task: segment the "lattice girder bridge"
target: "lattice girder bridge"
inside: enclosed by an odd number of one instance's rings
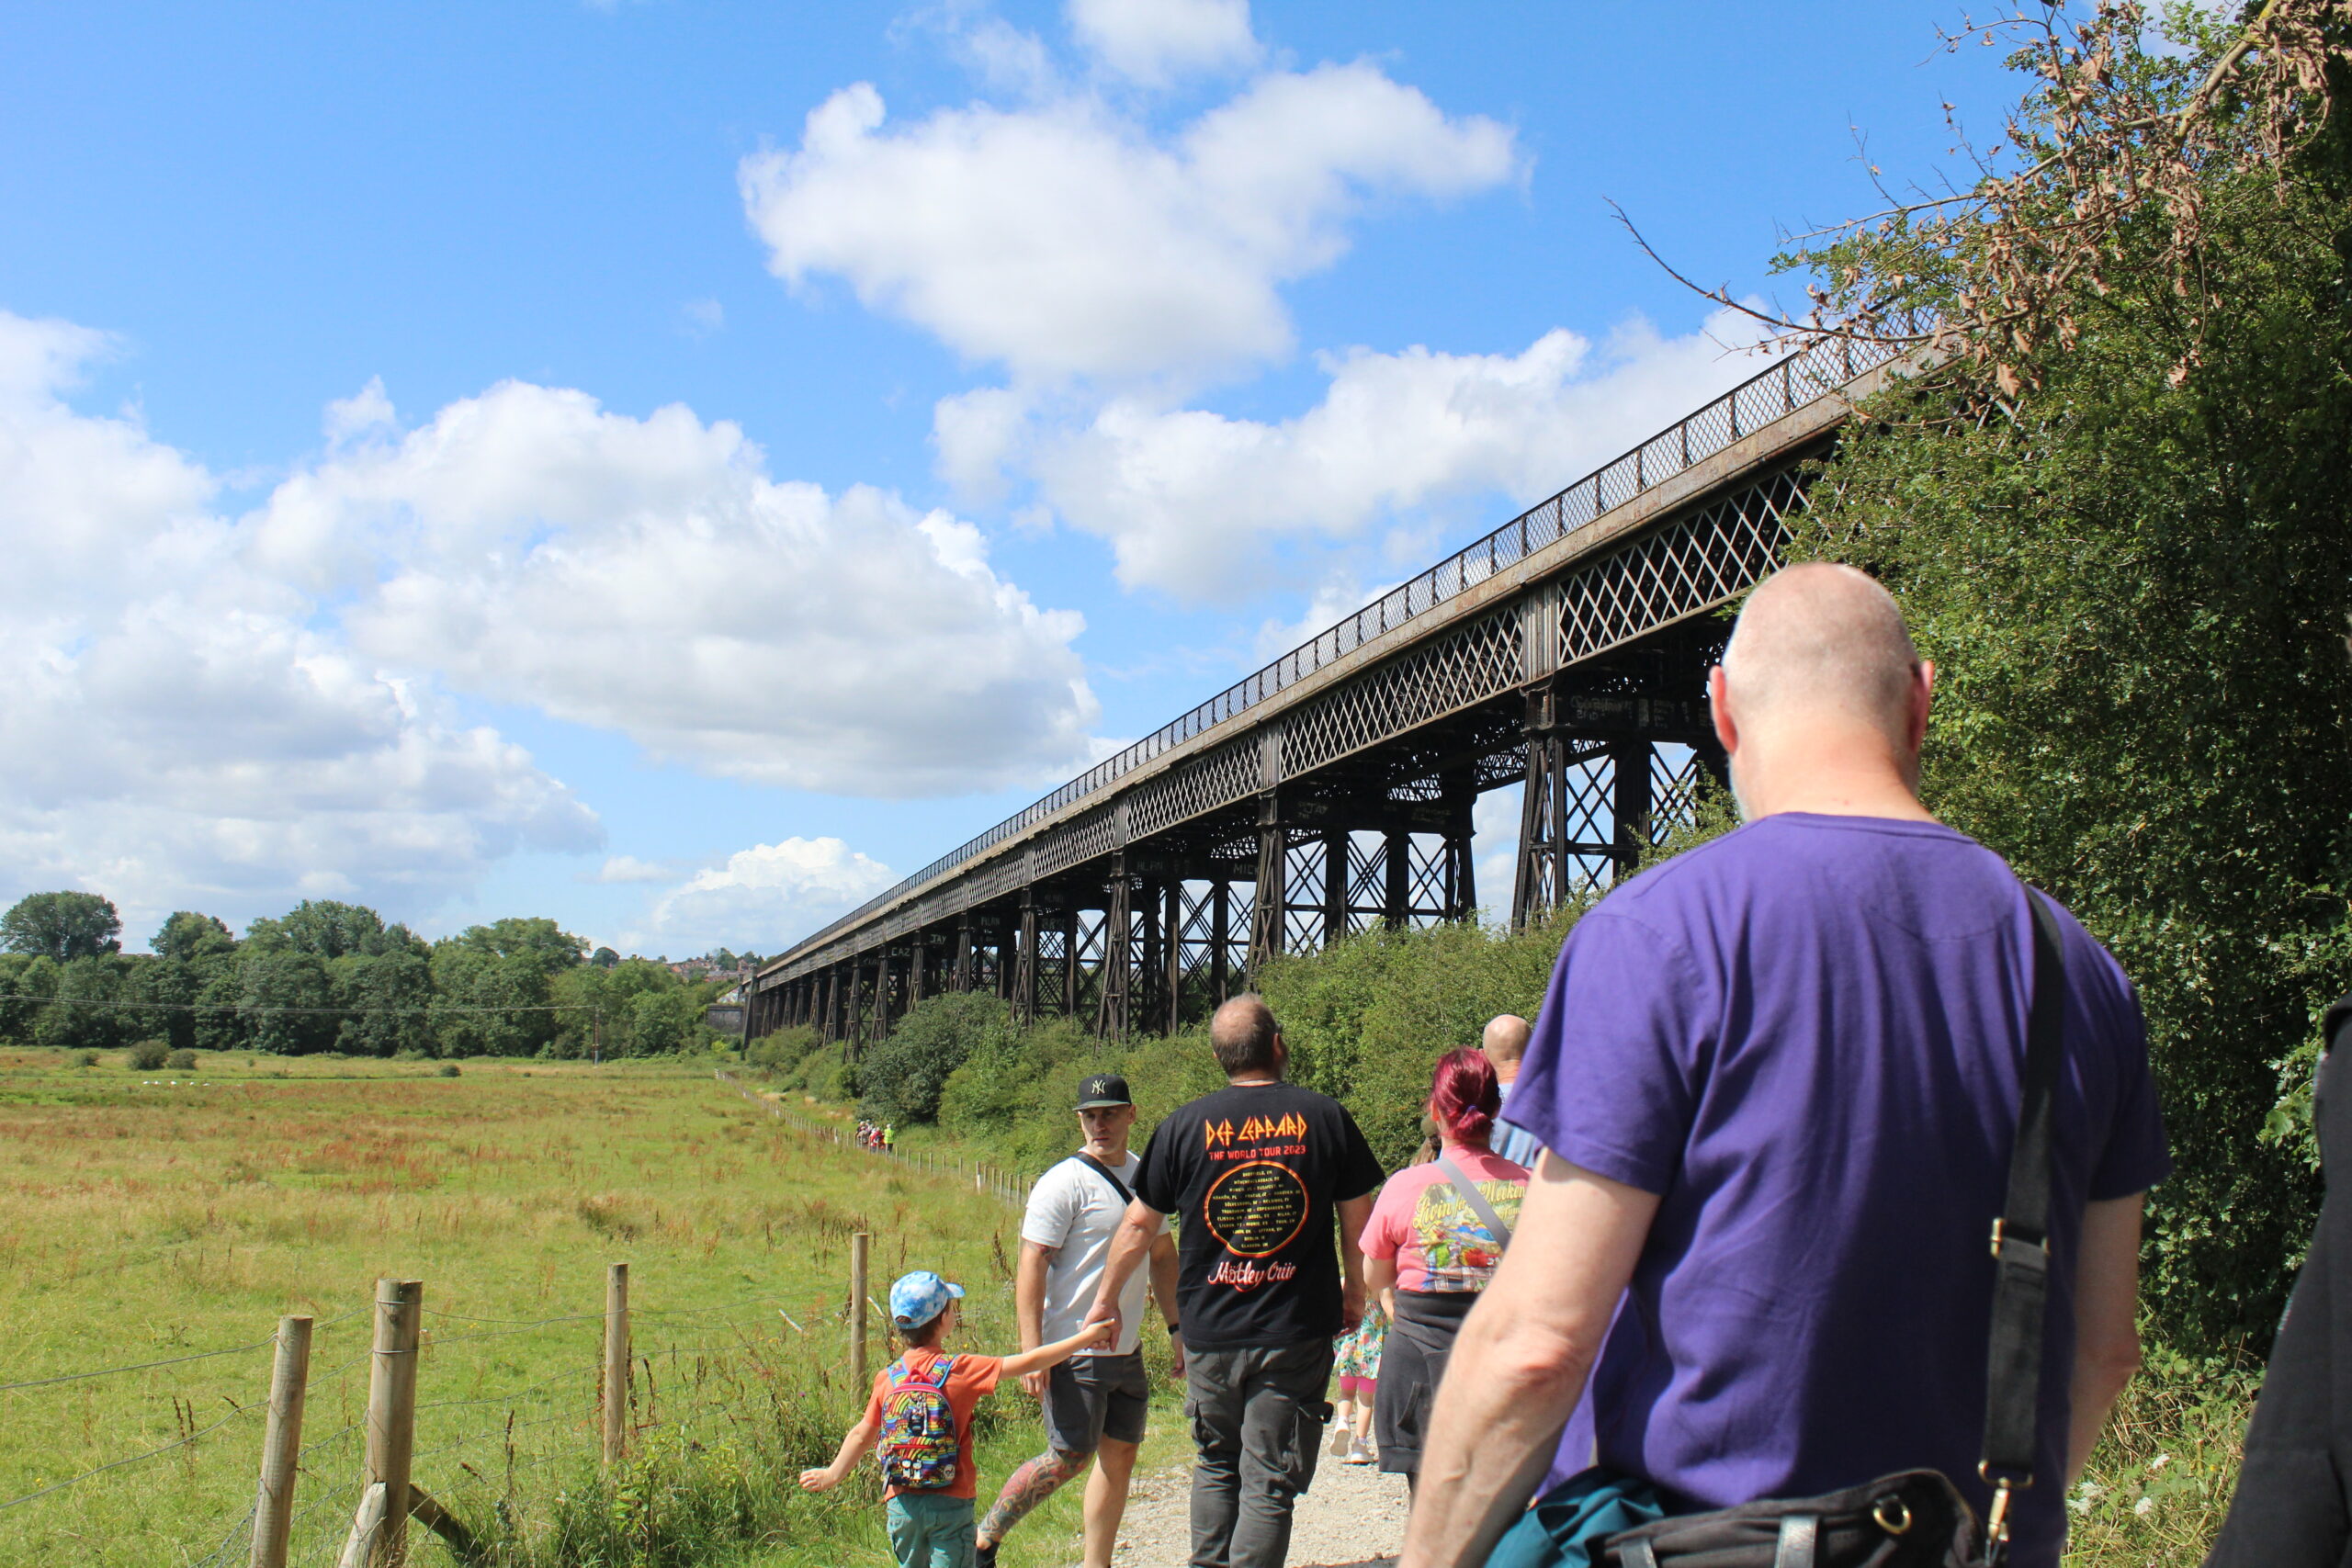
[[[1606,883],[1685,818],[1702,773],[1722,772],[1704,689],[1724,630],[1713,612],[1775,569],[1814,464],[1830,449],[1852,405],[1896,368],[1834,341],[1779,359],[1761,374],[797,944],[758,974],[747,1002],[747,1036],[794,1024],[860,1044],[879,1037],[915,1002],[938,991],[992,990],[1025,1020],[1066,1015],[1108,1036],[1175,1030],[1205,1015],[1275,953],[1308,951],[1358,930],[1472,919],[1483,906],[1475,874],[1474,807],[1482,793],[1523,785],[1510,919],[1524,926],[1585,886]]]

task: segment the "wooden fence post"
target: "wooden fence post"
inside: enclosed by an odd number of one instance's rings
[[[607,1468],[618,1461],[625,1451],[630,1375],[628,1310],[628,1264],[616,1262],[608,1267],[605,1307],[603,1431],[603,1461]]]
[[[281,1317],[277,1341],[253,1530],[251,1568],[286,1568],[302,1424],[313,1319],[304,1314]]]
[[[868,1383],[867,1325],[868,1261],[870,1239],[868,1233],[860,1231],[851,1236],[851,1276],[850,1280],[851,1311],[850,1348],[853,1391],[864,1391]]]
[[[382,1487],[381,1522],[363,1560],[371,1568],[401,1568],[405,1562],[416,1400],[417,1354],[421,1325],[423,1281],[379,1279],[376,1296],[369,1393],[366,1421],[365,1484]]]

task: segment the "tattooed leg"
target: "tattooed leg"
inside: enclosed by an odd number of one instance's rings
[[[1013,1526],[1063,1484],[1084,1471],[1092,1457],[1091,1453],[1070,1453],[1050,1449],[1022,1465],[1012,1474],[977,1530],[977,1544],[985,1547],[1000,1542]]]

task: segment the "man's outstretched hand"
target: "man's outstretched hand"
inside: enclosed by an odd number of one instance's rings
[[[1111,1337],[1115,1340],[1122,1329],[1122,1319],[1115,1303],[1098,1299],[1081,1325],[1081,1329],[1101,1323],[1108,1323],[1111,1326]]]

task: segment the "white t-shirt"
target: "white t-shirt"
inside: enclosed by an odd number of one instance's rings
[[[1126,1208],[1102,1174],[1077,1158],[1068,1158],[1045,1172],[1031,1190],[1022,1226],[1023,1240],[1057,1251],[1048,1269],[1041,1326],[1044,1343],[1052,1343],[1076,1334],[1093,1305],[1112,1242]],[[1137,1348],[1149,1269],[1148,1260],[1131,1275],[1120,1297],[1121,1333],[1113,1346],[1079,1351],[1080,1356],[1132,1353]],[[1117,1172],[1131,1188],[1142,1162],[1132,1151]]]

